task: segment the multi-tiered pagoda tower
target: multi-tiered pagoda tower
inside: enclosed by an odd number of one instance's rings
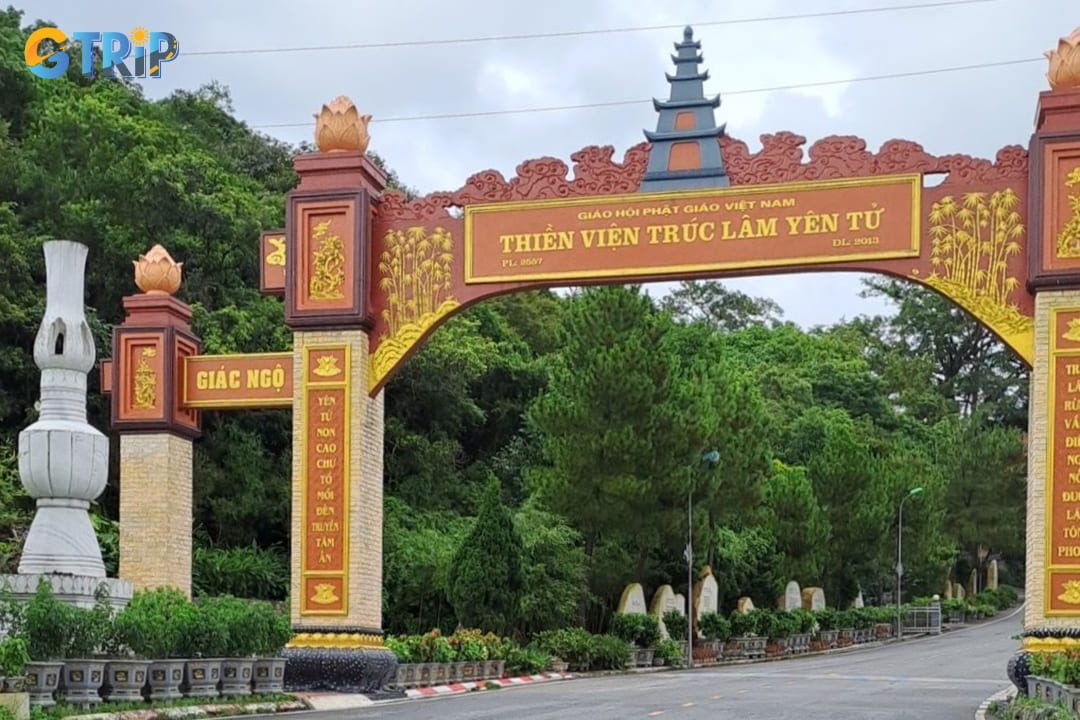
[[[715,124],[714,109],[720,105],[720,97],[705,98],[703,84],[709,77],[708,71],[698,71],[703,58],[700,41],[694,41],[692,27],[686,26],[683,41],[674,45],[678,54],[671,57],[677,67],[675,75],[666,74],[670,87],[669,99],[665,101],[654,99],[653,104],[659,115],[655,132],[646,130],[645,135],[652,144],[648,165],[640,190],[646,192],[676,189],[728,187],[729,181],[723,166],[718,140],[724,134],[724,127]]]

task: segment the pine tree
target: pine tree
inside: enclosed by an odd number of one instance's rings
[[[449,599],[459,620],[464,626],[505,634],[513,629],[522,590],[522,564],[523,548],[509,509],[501,501],[499,484],[491,480],[485,490],[473,530],[465,539],[454,557],[449,576]]]

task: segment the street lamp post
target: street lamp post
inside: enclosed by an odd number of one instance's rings
[[[693,616],[694,612],[693,603],[693,555],[692,532],[692,504],[693,486],[691,486],[688,496],[688,543],[685,554],[688,571],[687,612],[687,668],[692,668],[693,628]],[[710,465],[714,465],[719,461],[720,457],[718,450],[709,450],[702,455],[701,462]]]
[[[897,554],[896,577],[896,597],[895,599],[897,611],[897,639],[902,640],[901,591],[901,581],[903,573],[902,556],[902,518],[903,506],[907,499],[923,492],[925,488],[919,487],[913,487],[900,502],[898,516]]]

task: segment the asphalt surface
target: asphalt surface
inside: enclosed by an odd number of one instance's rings
[[[844,720],[971,719],[982,700],[1009,685],[1005,665],[1020,643],[1010,638],[1022,630],[1022,616],[1018,614],[936,637],[919,638],[875,648],[774,662],[681,671],[585,678],[430,699],[396,702],[359,709],[312,714],[320,720],[351,718],[386,720],[479,720],[511,718],[612,720],[659,718],[663,720],[733,719],[744,720],[804,720],[814,718]]]

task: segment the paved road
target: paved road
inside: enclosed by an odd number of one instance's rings
[[[318,719],[403,720],[587,719],[738,720],[805,720],[810,717],[837,720],[971,720],[978,705],[990,695],[1010,685],[1005,673],[1006,663],[1019,644],[1010,638],[1022,629],[1020,614],[1006,619],[933,638],[915,639],[900,644],[825,656],[722,668],[573,680],[426,700],[405,701],[341,713],[318,713]]]

